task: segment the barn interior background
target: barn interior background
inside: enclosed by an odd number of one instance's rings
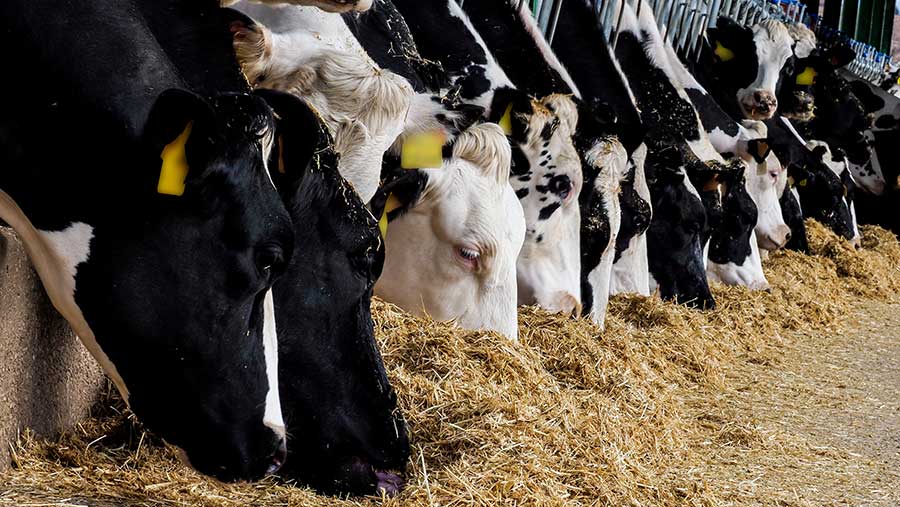
[[[719,286],[713,288],[720,305],[714,312],[699,313],[651,298],[618,295],[611,303],[611,318],[603,332],[585,320],[576,321],[528,308],[519,318],[521,344],[515,345],[494,333],[472,332],[410,316],[388,304],[376,301],[374,315],[385,360],[413,432],[414,450],[407,490],[395,499],[334,500],[269,479],[256,484],[225,485],[205,478],[180,465],[163,443],[148,434],[131,418],[109,386],[103,387],[98,370],[50,308],[14,237],[5,230],[0,240],[0,296],[25,306],[0,306],[0,340],[28,342],[21,357],[1,355],[0,391],[7,414],[0,414],[0,437],[8,446],[10,460],[0,460],[0,470],[13,466],[0,477],[0,505],[255,505],[589,505],[597,502],[616,505],[818,505],[815,493],[791,491],[775,480],[743,489],[723,487],[720,474],[749,455],[765,455],[770,476],[792,469],[843,486],[850,500],[880,487],[888,493],[897,483],[879,465],[798,437],[788,428],[774,429],[724,403],[751,380],[730,375],[746,365],[777,365],[798,339],[797,331],[815,332],[823,342],[852,324],[853,302],[892,303],[900,298],[900,247],[895,236],[875,227],[863,227],[862,251],[856,251],[821,225],[810,222],[811,255],[779,251],[765,266],[773,287],[769,293]],[[740,0],[645,0],[642,8],[652,8],[670,40],[683,55],[694,51],[704,30],[721,14],[732,16],[747,24],[768,16],[809,23],[821,33],[851,39],[858,56],[850,68],[859,75],[876,80],[898,50],[897,10],[890,0],[844,0],[772,2]],[[559,1],[528,0],[547,38],[553,38]],[[619,14],[606,3],[595,4],[614,44]]]

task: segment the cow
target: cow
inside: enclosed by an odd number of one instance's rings
[[[339,162],[331,135],[316,111],[292,95],[266,90],[257,90],[276,113],[275,147],[269,161],[270,172],[294,224],[294,255],[284,268],[284,274],[273,286],[275,321],[278,333],[280,390],[289,442],[287,461],[279,474],[330,494],[368,494],[382,491],[393,496],[403,484],[401,475],[410,454],[407,430],[394,393],[388,381],[375,339],[370,306],[373,287],[384,264],[384,246],[376,220],[338,172]]]
[[[647,147],[642,142],[645,129],[628,84],[606,42],[605,37],[589,2],[577,0],[561,3],[556,34],[552,44],[552,50],[567,71],[585,102],[593,103],[602,102],[608,104],[616,118],[616,134],[630,155],[626,177],[621,183],[620,197],[622,216],[610,279],[610,294],[630,292],[649,296],[649,271],[647,245],[647,235],[652,213],[651,198],[644,164],[647,157]]]
[[[334,13],[341,13],[357,11],[367,11],[371,6],[373,0],[253,0],[260,3],[268,3],[294,5],[315,7],[327,12]],[[221,0],[223,6],[231,6],[242,0]]]
[[[459,6],[451,0],[439,6],[411,0],[394,0],[393,4],[405,21],[422,58],[440,63],[448,79],[448,86],[440,90],[440,94],[456,96],[463,102],[485,107],[487,120],[500,122],[507,117],[508,134],[513,151],[510,183],[518,196],[525,214],[526,226],[525,242],[520,252],[517,268],[518,304],[536,304],[550,311],[577,315],[581,312],[579,224],[580,216],[578,197],[584,185],[580,163],[572,138],[578,119],[577,108],[568,97],[557,94],[534,98],[516,87],[496,61]]]
[[[13,1],[2,3],[0,38],[9,52],[6,62],[35,81],[26,87],[4,80],[0,129],[0,217],[20,235],[51,300],[102,367],[133,412],[150,429],[179,449],[197,470],[224,480],[252,480],[277,470],[284,460],[285,435],[277,374],[277,339],[271,287],[291,258],[294,241],[291,220],[265,168],[275,135],[271,111],[263,100],[252,96],[235,62],[227,26],[210,3],[133,1],[65,3]]]
[[[513,339],[517,338],[515,260],[522,246],[524,231],[522,206],[513,198],[514,207],[507,197],[516,196],[508,180],[509,168],[496,165],[510,164],[509,145],[504,133],[498,138],[498,126],[489,123],[473,124],[483,116],[484,109],[435,94],[448,85],[447,76],[437,64],[422,58],[402,17],[392,4],[378,1],[365,13],[343,15],[344,22],[377,64],[406,78],[417,92],[434,94],[429,105],[437,124],[423,126],[417,132],[436,133],[445,143],[433,169],[423,166],[402,170],[402,153],[387,153],[382,174],[382,185],[371,202],[372,208],[388,231],[384,274],[375,288],[375,293],[413,313],[456,322],[466,328],[495,330]],[[431,245],[434,256],[422,259],[420,246]],[[463,175],[476,178],[471,182],[459,178]]]
[[[375,286],[375,294],[411,312],[444,321],[454,321],[464,328],[495,330],[513,340],[517,339],[516,298],[516,262],[525,237],[525,218],[517,197],[508,182],[511,153],[505,134],[497,124],[481,123],[462,131],[447,149],[443,164],[439,169],[402,169],[389,155],[384,181],[372,202],[374,210],[387,220],[386,257],[383,274]]]
[[[781,117],[766,122],[768,132],[767,139],[775,153],[786,167],[790,183],[787,194],[792,194],[796,203],[787,195],[782,196],[782,210],[786,219],[799,206],[805,218],[813,218],[821,222],[848,240],[854,240],[854,226],[849,205],[845,200],[845,187],[841,179],[842,168],[845,163],[843,157],[835,157],[827,145],[819,142],[808,143],[796,130],[788,119]],[[796,227],[796,221],[786,220],[792,229],[792,238],[787,248],[802,246],[806,244],[805,232]]]
[[[782,115],[789,119],[801,134],[811,139],[817,139],[827,142],[832,150],[839,149],[847,155],[849,167],[867,189],[876,195],[883,193],[885,182],[867,132],[872,122],[862,103],[853,92],[853,87],[838,73],[838,69],[849,61],[854,54],[842,45],[825,50],[815,50],[807,58],[798,58],[784,69],[780,94],[784,97]],[[814,114],[806,113],[814,109]]]
[[[600,326],[604,325],[616,248],[620,241],[627,247],[632,238],[646,229],[638,230],[641,223],[635,212],[647,210],[646,202],[634,191],[634,177],[629,179],[628,150],[633,151],[639,142],[631,132],[620,129],[611,110],[604,102],[583,100],[580,91],[541,33],[529,9],[508,0],[492,0],[466,3],[463,10],[495,59],[518,88],[536,96],[568,95],[578,108],[578,122],[572,138],[580,159],[584,182],[578,195],[581,222],[580,229],[581,264],[581,302],[591,320]],[[627,223],[626,236],[619,237],[623,219]],[[526,55],[540,55],[539,59],[525,60]],[[619,191],[624,186],[624,198]]]
[[[581,157],[585,184],[579,197],[582,213],[582,300],[596,324],[603,324],[608,292],[629,292],[648,293],[645,233],[650,220],[649,192],[642,167],[635,164],[635,160],[642,160],[640,153],[632,157],[643,139],[643,130],[639,121],[635,124],[619,120],[614,108],[596,96],[586,97],[579,88],[566,67],[543,37],[527,6],[515,7],[519,2],[504,0],[464,3],[464,9],[498,61],[517,86],[537,95],[556,93],[570,93],[579,107],[579,121],[574,140]],[[572,19],[571,12],[559,12],[564,25]],[[541,54],[540,60],[534,61],[530,55]],[[566,28],[559,33],[570,33]],[[605,154],[599,158],[592,154]]]
[[[778,108],[777,87],[782,69],[791,57],[795,42],[786,26],[775,19],[764,19],[752,27],[745,27],[726,17],[719,17],[715,26],[708,29],[697,62],[690,68],[700,83],[712,94],[721,107],[733,117],[760,120],[771,119]]]
[[[688,176],[701,198],[706,210],[706,225],[700,232],[699,245],[709,244],[706,271],[710,278],[723,283],[744,285],[754,288],[764,288],[768,286],[762,271],[760,258],[753,231],[757,220],[757,210],[744,185],[745,163],[736,157],[726,162],[712,144],[685,89],[684,84],[696,85],[671,48],[664,43],[650,9],[643,10],[639,16],[626,4],[618,38],[617,55],[621,61],[640,62],[623,68],[635,93],[647,124],[669,139],[681,143]]]
[[[341,173],[353,186],[365,203],[375,194],[380,178],[383,154],[391,148],[402,134],[417,96],[408,81],[392,72],[380,69],[362,49],[339,15],[326,13],[311,7],[274,7],[242,3],[239,8],[254,20],[235,24],[235,50],[244,73],[253,86],[290,92],[314,104],[335,134],[335,149],[340,153]]]

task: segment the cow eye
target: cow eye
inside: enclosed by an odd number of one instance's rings
[[[552,177],[548,184],[549,190],[564,200],[568,198],[572,189],[572,183],[568,176],[562,175]]]
[[[284,255],[282,249],[276,245],[266,245],[259,250],[256,256],[256,265],[259,272],[264,278],[268,279],[281,273],[284,267]]]

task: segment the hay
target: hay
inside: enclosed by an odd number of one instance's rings
[[[764,365],[779,361],[784,347],[783,330],[838,330],[849,314],[852,298],[893,298],[900,292],[900,245],[891,234],[873,227],[862,228],[864,250],[858,253],[818,225],[810,223],[811,257],[787,251],[772,256],[765,269],[773,289],[769,293],[717,286],[713,289],[719,305],[714,312],[696,312],[651,298],[621,295],[612,299],[605,333],[584,319],[575,321],[526,307],[519,313],[520,345],[493,333],[468,332],[406,314],[391,305],[375,300],[373,312],[388,371],[410,425],[413,451],[406,490],[396,499],[335,500],[270,479],[256,484],[221,485],[182,467],[156,439],[140,430],[111,396],[92,419],[52,442],[23,435],[16,448],[15,469],[0,478],[0,505],[101,499],[116,505],[292,506],[357,505],[607,505],[719,506],[718,494],[706,486],[699,440],[714,445],[748,445],[763,438],[750,423],[736,422],[726,413],[713,410],[698,416],[685,408],[691,397],[727,386],[729,368],[738,362]]]

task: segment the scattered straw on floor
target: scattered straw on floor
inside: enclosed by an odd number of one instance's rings
[[[863,251],[855,251],[816,223],[809,223],[811,256],[788,252],[773,254],[765,269],[773,290],[754,293],[741,288],[713,287],[719,308],[711,312],[693,311],[646,297],[614,296],[605,333],[584,320],[563,319],[528,307],[520,312],[520,344],[514,344],[493,333],[471,332],[407,315],[391,305],[376,301],[372,308],[386,364],[410,425],[413,451],[406,490],[396,499],[335,500],[269,479],[255,484],[220,485],[182,467],[160,443],[133,424],[115,399],[99,407],[96,416],[55,441],[40,440],[25,434],[15,448],[15,468],[0,478],[0,505],[49,503],[105,505],[301,506],[348,505],[608,505],[720,506],[718,494],[707,487],[697,437],[723,425],[722,413],[699,417],[685,410],[687,393],[726,386],[728,367],[742,361],[764,365],[779,361],[784,346],[782,331],[838,329],[850,310],[849,300],[861,297],[886,299],[900,294],[900,245],[891,234],[873,227],[863,227]],[[751,425],[730,424],[712,444],[759,439]]]

